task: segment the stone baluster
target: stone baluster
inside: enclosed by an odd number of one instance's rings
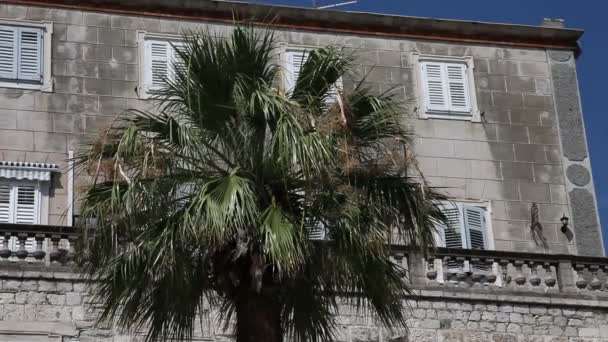
[[[580,289],[584,289],[587,287],[588,283],[584,276],[584,275],[586,268],[584,264],[577,263],[574,268],[575,268],[577,276],[576,281],[576,286]]]
[[[33,257],[37,260],[42,260],[46,256],[46,252],[43,249],[43,244],[45,239],[45,235],[43,234],[36,234],[35,239],[35,249],[33,253]]]
[[[18,247],[15,255],[20,259],[23,260],[27,257],[29,253],[26,249],[26,242],[28,237],[26,233],[19,233],[17,236]]]
[[[602,286],[602,283],[598,277],[599,265],[595,264],[591,265],[589,265],[589,269],[592,275],[592,279],[589,285],[589,287],[593,290],[600,290]]]
[[[511,262],[507,259],[500,259],[498,263],[499,263],[500,268],[501,272],[501,281],[503,285],[503,286],[511,283],[511,278],[509,274],[508,273],[508,267],[510,263]]]
[[[470,266],[472,274],[471,275],[471,280],[474,284],[478,284],[482,283],[485,277],[485,272],[484,272],[481,259],[476,257],[472,257],[470,261]]]
[[[457,275],[458,271],[455,267],[457,263],[455,259],[455,257],[445,256],[442,261],[443,278],[444,282],[446,281],[457,282],[456,277],[456,273]]]
[[[541,282],[541,279],[538,274],[538,268],[539,264],[534,261],[528,261],[528,266],[531,272],[529,281],[532,286],[539,286]]]
[[[515,283],[518,285],[524,285],[526,281],[526,277],[523,273],[523,269],[524,261],[522,260],[516,260],[512,262],[516,269],[516,274],[514,278]]]
[[[437,279],[437,270],[435,270],[435,256],[427,256],[426,258],[427,270],[426,275],[429,280],[434,281]]]
[[[71,265],[73,264],[76,257],[76,246],[78,239],[78,237],[72,235],[67,237],[69,245],[68,252],[66,255],[66,260],[67,264]],[[400,265],[403,266],[403,260],[401,260],[401,261]],[[403,254],[400,254],[402,259],[403,259]]]
[[[59,249],[59,244],[61,237],[58,235],[52,235],[50,239],[52,247],[51,246],[51,251],[49,255],[51,263],[56,264],[61,263],[61,253]]]
[[[12,251],[10,250],[9,245],[11,237],[11,233],[5,233],[4,237],[2,241],[2,247],[0,250],[0,257],[3,259],[7,259],[12,255]]]
[[[486,279],[489,284],[493,284],[496,282],[497,278],[494,268],[495,259],[491,258],[486,258],[484,261],[488,271],[487,272]]]
[[[551,268],[551,263],[547,262],[544,262],[543,265],[542,265],[545,271],[544,276],[544,282],[546,286],[550,287],[554,287],[556,284],[556,278]]]
[[[465,270],[465,264],[466,260],[465,257],[456,257],[456,261],[458,264],[458,271],[456,275],[456,278],[458,282],[464,282],[468,278],[468,274]]]

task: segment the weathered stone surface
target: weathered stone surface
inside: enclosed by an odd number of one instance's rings
[[[587,189],[574,189],[569,194],[572,205],[573,222],[576,239],[577,249],[580,255],[603,256],[604,252],[599,227],[597,215],[597,210],[594,197]]]
[[[574,184],[578,186],[584,186],[588,184],[591,180],[591,176],[588,170],[584,166],[576,164],[568,166],[566,172],[567,178]]]

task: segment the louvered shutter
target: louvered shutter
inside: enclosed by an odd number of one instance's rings
[[[21,184],[17,186],[16,196],[15,215],[15,223],[26,224],[34,224],[38,223],[37,214],[38,214],[37,205],[38,201],[37,196],[37,190],[34,184]]]
[[[327,237],[327,232],[326,228],[323,224],[319,223],[318,225],[314,227],[310,227],[308,230],[309,238],[311,240],[325,240]]]
[[[464,224],[466,229],[467,237],[467,244],[469,248],[474,249],[479,249],[483,250],[486,249],[486,228],[485,213],[484,209],[478,207],[470,206],[463,206],[464,220]]]
[[[18,79],[23,80],[35,81],[39,82],[42,81],[42,32],[40,29],[28,28],[19,28],[18,33],[19,46],[18,63]]]
[[[449,110],[446,77],[445,73],[446,71],[442,63],[428,62],[423,62],[422,67],[423,83],[426,96],[426,106],[427,110],[445,111]]]
[[[447,79],[449,100],[449,111],[469,113],[470,111],[470,103],[467,84],[466,65],[462,64],[445,64],[445,74],[447,75]]]
[[[186,61],[183,60],[180,56],[178,52],[178,50],[182,49],[184,48],[184,44],[180,42],[172,42],[170,51],[171,53],[171,58],[170,73],[169,77],[173,80],[175,79],[175,68],[178,68],[182,70],[185,70],[186,66]]]
[[[10,223],[12,219],[11,208],[11,194],[12,186],[8,184],[4,184],[0,183],[0,223]]]
[[[439,228],[440,234],[442,234],[441,238],[443,247],[454,248],[463,248],[463,241],[462,220],[461,211],[459,207],[455,204],[449,204],[442,210],[447,219],[447,225],[442,223]]]
[[[286,89],[289,91],[293,90],[299,77],[301,69],[304,64],[308,58],[308,52],[304,50],[287,50],[287,66]]]
[[[157,90],[161,88],[165,84],[165,80],[169,75],[170,62],[171,54],[169,42],[165,41],[147,40],[146,43],[146,63],[145,69],[146,77],[146,91]]]
[[[0,78],[9,79],[17,79],[17,53],[18,47],[17,32],[17,28],[8,26],[0,26]]]

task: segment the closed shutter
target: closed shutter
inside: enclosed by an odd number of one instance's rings
[[[301,69],[308,58],[308,52],[304,50],[287,50],[287,66],[286,89],[289,91],[293,90],[299,77]]]
[[[37,214],[38,214],[37,205],[38,202],[37,197],[37,190],[34,184],[21,184],[17,186],[15,213],[15,223],[24,224],[34,224],[38,223]]]
[[[12,218],[11,211],[11,185],[7,184],[0,184],[0,223],[10,223]]]
[[[165,83],[165,79],[169,76],[170,58],[170,46],[168,41],[162,41],[148,40],[146,43],[146,64],[145,68],[146,78],[146,89],[147,91],[160,89]]]
[[[324,225],[323,224],[319,224],[315,227],[311,227],[308,231],[310,241],[311,240],[323,240],[327,239],[327,231]]]
[[[461,211],[457,204],[447,204],[443,212],[447,219],[447,225],[442,223],[439,228],[440,234],[442,234],[442,246],[450,248],[463,248],[463,239],[462,222]]]
[[[171,53],[170,77],[173,81],[175,78],[175,68],[179,68],[182,72],[185,70],[186,66],[186,61],[183,60],[180,56],[178,52],[178,50],[180,50],[184,48],[184,44],[179,42],[172,42],[170,51]]]
[[[463,206],[464,222],[467,234],[467,239],[469,248],[474,249],[479,249],[483,250],[486,249],[486,231],[485,210],[481,208],[472,206]]]
[[[17,79],[17,51],[18,47],[17,42],[17,29],[9,26],[0,26],[0,78],[9,79]]]
[[[447,88],[445,70],[443,63],[423,62],[422,65],[422,71],[425,94],[426,94],[426,106],[427,110],[445,111],[449,110]]]
[[[20,28],[18,36],[19,42],[19,59],[17,64],[18,66],[18,78],[21,80],[42,81],[42,35],[43,37],[41,29],[24,28]]]
[[[450,111],[461,112],[470,113],[470,104],[467,85],[466,65],[462,64],[445,64],[445,71],[447,78]]]

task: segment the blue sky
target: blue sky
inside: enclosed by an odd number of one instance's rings
[[[539,25],[543,18],[564,18],[567,26],[586,30],[581,42],[583,53],[578,61],[578,69],[583,108],[597,196],[601,219],[604,229],[605,244],[608,237],[608,164],[608,159],[602,151],[608,140],[608,117],[605,103],[607,87],[602,82],[608,79],[608,69],[604,63],[608,58],[608,26],[607,22],[608,4],[603,0],[511,0],[507,1],[467,0],[418,1],[414,0],[359,0],[358,4],[339,7],[344,10],[362,11],[426,17]],[[281,4],[295,6],[311,6],[313,0],[250,0],[250,2]],[[343,2],[347,0],[317,0],[319,5]]]

